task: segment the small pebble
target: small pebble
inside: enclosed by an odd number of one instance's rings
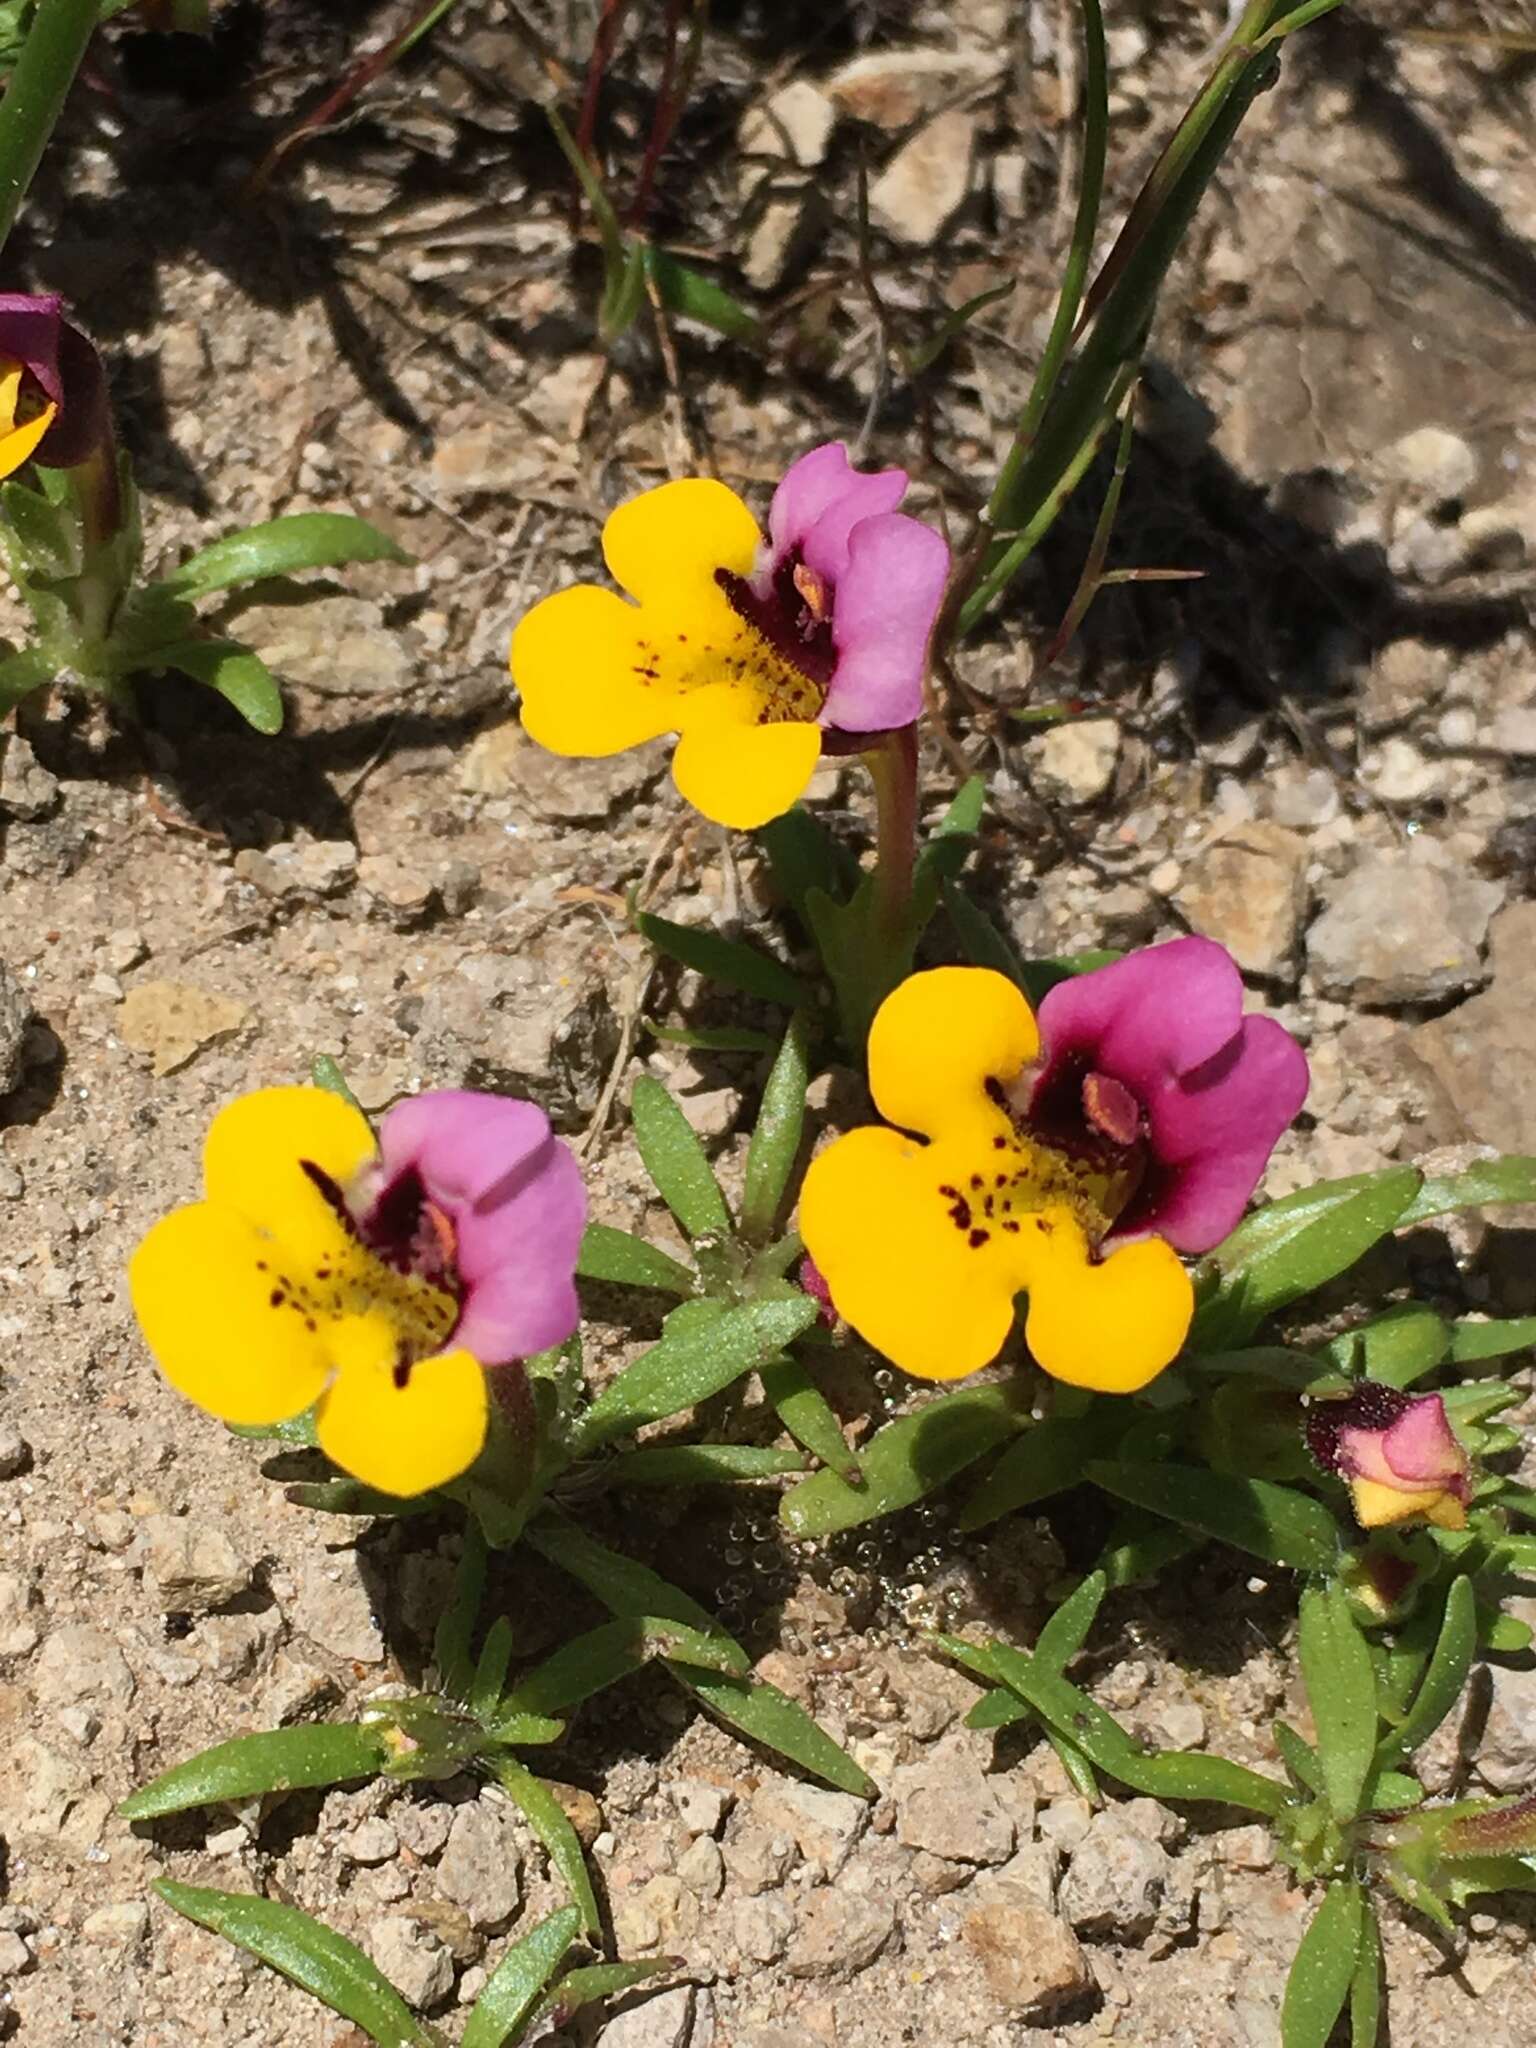
[[[0,1479],[12,1479],[20,1476],[29,1470],[33,1462],[32,1447],[14,1426],[0,1423]]]

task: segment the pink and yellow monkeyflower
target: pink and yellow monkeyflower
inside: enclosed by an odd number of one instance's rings
[[[1466,1527],[1466,1505],[1471,1496],[1471,1461],[1451,1428],[1442,1397],[1437,1394],[1412,1395],[1387,1385],[1365,1382],[1344,1399],[1318,1401],[1307,1411],[1307,1444],[1317,1464],[1345,1479],[1357,1521],[1368,1530],[1419,1521],[1452,1530]]]
[[[1025,1340],[1039,1366],[1066,1383],[1122,1393],[1144,1386],[1179,1353],[1193,1313],[1192,1284],[1179,1255],[1208,1251],[1237,1224],[1278,1139],[1304,1102],[1309,1077],[1302,1049],[1273,1019],[1244,1016],[1241,975],[1222,946],[1186,937],[1057,984],[1034,1013],[1014,982],[991,970],[951,966],[913,975],[889,996],[875,1017],[867,1048],[871,1094],[886,1123],[842,1135],[810,1164],[800,1202],[801,1235],[839,1313],[877,1349],[911,1374],[943,1380],[976,1371],[998,1356],[1013,1326],[1016,1296],[1028,1293]]]
[[[914,721],[921,708],[928,643],[948,576],[949,552],[940,534],[898,511],[909,481],[904,471],[856,472],[841,444],[826,444],[794,463],[774,493],[765,540],[748,506],[724,484],[703,477],[670,481],[629,501],[610,514],[602,536],[606,564],[631,601],[601,586],[580,584],[543,599],[521,620],[512,639],[511,664],[529,736],[557,755],[605,757],[674,731],[673,777],[684,797],[708,818],[749,830],[786,811],[803,792],[823,750],[850,752]]]
[[[446,1483],[469,1468],[485,1443],[489,1412],[488,1371],[560,1344],[578,1324],[574,1269],[587,1211],[580,1169],[538,1108],[526,1102],[462,1091],[425,1092],[390,1109],[375,1136],[362,1113],[336,1095],[312,1087],[277,1087],[243,1095],[216,1116],[203,1150],[205,1200],[173,1211],[151,1228],[130,1261],[130,1288],[137,1319],[162,1373],[179,1392],[227,1423],[263,1426],[316,1410],[317,1441],[333,1462],[370,1486],[406,1497]]]

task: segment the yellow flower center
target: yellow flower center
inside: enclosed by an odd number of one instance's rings
[[[57,412],[57,406],[46,400],[37,384],[25,374],[25,366],[16,360],[0,356],[0,477],[8,476],[29,459],[43,439]]]
[[[419,1182],[411,1192],[408,1214],[385,1216],[386,1234],[381,1245],[365,1243],[336,1180],[308,1160],[298,1164],[329,1205],[339,1226],[333,1238],[312,1254],[312,1263],[302,1263],[275,1238],[259,1239],[267,1254],[254,1262],[266,1285],[268,1306],[274,1315],[296,1315],[310,1335],[327,1326],[367,1324],[377,1345],[386,1328],[395,1341],[397,1385],[405,1386],[412,1363],[441,1351],[459,1317],[459,1303],[440,1281],[452,1272],[453,1232],[447,1217],[420,1196]]]
[[[1095,1251],[1134,1192],[1141,1174],[1135,1158],[1117,1165],[1109,1158],[1073,1157],[1021,1132],[1010,1138],[999,1133],[992,1138],[992,1156],[982,1169],[939,1181],[936,1188],[953,1224],[973,1250],[983,1249],[996,1234],[1019,1235],[1023,1220],[1050,1209],[1066,1209],[1080,1226],[1090,1247]]]
[[[256,1271],[266,1279],[268,1305],[273,1315],[300,1317],[308,1333],[315,1334],[323,1324],[386,1321],[395,1337],[398,1355],[397,1378],[403,1385],[413,1362],[442,1351],[458,1318],[459,1308],[453,1297],[420,1275],[395,1270],[358,1242],[338,1243],[333,1255],[306,1269],[284,1254],[278,1242],[270,1241],[270,1256],[255,1259]]]

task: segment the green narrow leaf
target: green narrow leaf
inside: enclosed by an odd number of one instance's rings
[[[1502,1614],[1490,1609],[1479,1610],[1479,1639],[1483,1646],[1499,1655],[1519,1655],[1530,1649],[1536,1634],[1531,1625],[1514,1616]]]
[[[1078,1795],[1093,1805],[1099,1804],[1100,1792],[1096,1775],[1088,1759],[1077,1746],[1057,1730],[1047,1727],[1046,1734],[1061,1763],[1070,1783]]]
[[[920,375],[934,364],[949,345],[980,311],[1010,295],[1015,287],[1015,281],[1010,279],[982,291],[969,298],[949,314],[929,339],[907,354],[905,366],[910,377]]]
[[[1033,1655],[1042,1668],[1061,1671],[1081,1649],[1091,1630],[1107,1591],[1107,1581],[1103,1573],[1096,1571],[1085,1578],[1054,1611],[1040,1631]]]
[[[643,1425],[694,1407],[777,1355],[815,1320],[818,1305],[805,1296],[763,1301],[727,1310],[700,1326],[690,1324],[672,1331],[613,1379],[577,1423],[570,1442],[573,1456],[585,1456],[614,1437],[632,1432]]]
[[[569,1905],[543,1920],[508,1950],[474,2005],[461,2038],[461,2048],[503,2048],[518,2037],[582,1926],[580,1909]]]
[[[820,1471],[793,1488],[781,1501],[780,1515],[788,1531],[799,1539],[818,1537],[890,1514],[925,1497],[1029,1422],[1018,1383],[1003,1386],[961,1389],[938,1398],[879,1430],[859,1456],[864,1485],[853,1488],[834,1470]]]
[[[695,1277],[685,1266],[657,1248],[623,1230],[597,1223],[590,1223],[583,1234],[576,1270],[578,1277],[663,1291],[686,1297],[694,1293]]]
[[[1430,1661],[1412,1703],[1400,1726],[1385,1737],[1376,1758],[1380,1768],[1388,1768],[1413,1755],[1433,1734],[1458,1702],[1469,1674],[1477,1645],[1477,1619],[1473,1583],[1469,1576],[1457,1576],[1448,1589],[1441,1626]]]
[[[635,1082],[631,1103],[636,1142],[648,1174],[681,1226],[691,1239],[730,1235],[732,1219],[712,1169],[697,1137],[676,1102],[659,1081],[644,1075]]]
[[[1368,1892],[1363,1892],[1355,1969],[1350,1986],[1350,2048],[1378,2048],[1382,2015],[1382,1955],[1379,1928],[1373,1902]]]
[[[1362,1794],[1375,1757],[1378,1723],[1376,1679],[1368,1648],[1340,1587],[1306,1587],[1300,1600],[1299,1647],[1301,1667],[1317,1731],[1316,1749],[1332,1817],[1343,1826],[1359,1815]]]
[[[1419,1780],[1405,1773],[1389,1770],[1371,1776],[1362,1804],[1371,1812],[1403,1810],[1421,1804],[1426,1796],[1424,1787]]]
[[[1191,1752],[1144,1753],[1105,1709],[1060,1674],[1045,1668],[1038,1659],[996,1642],[988,1650],[996,1677],[1022,1698],[1054,1732],[1076,1747],[1095,1768],[1136,1790],[1163,1800],[1200,1800],[1235,1805],[1272,1816],[1288,1802],[1288,1787],[1227,1759]],[[942,1636],[938,1641],[952,1650],[955,1640]]]
[[[981,1528],[1003,1516],[1075,1486],[1084,1479],[1088,1462],[1106,1447],[1106,1439],[1118,1432],[1118,1422],[1096,1409],[1083,1417],[1050,1417],[1027,1428],[1004,1451],[975,1492],[967,1498],[956,1525],[963,1534]]]
[[[1319,1502],[1291,1488],[1180,1465],[1089,1461],[1085,1475],[1115,1497],[1260,1557],[1270,1563],[1308,1572],[1329,1571],[1338,1562],[1339,1532],[1332,1514]]]
[[[527,1530],[527,1541],[547,1559],[581,1583],[610,1611],[621,1618],[655,1617],[679,1623],[715,1643],[726,1645],[738,1655],[743,1672],[751,1665],[747,1655],[709,1613],[685,1593],[648,1568],[609,1549],[593,1540],[565,1517],[548,1510]]]
[[[312,1408],[295,1417],[271,1424],[247,1425],[225,1424],[231,1435],[250,1441],[273,1441],[304,1448],[317,1448],[316,1411]]]
[[[1490,1160],[1477,1162],[1458,1175],[1425,1177],[1421,1188],[1398,1220],[1398,1229],[1469,1208],[1514,1203],[1526,1204],[1536,1202],[1536,1156],[1507,1155]]]
[[[472,1714],[483,1721],[497,1709],[505,1685],[513,1644],[513,1629],[509,1618],[502,1614],[494,1621],[485,1639],[468,1692],[468,1703]]]
[[[744,941],[727,939],[708,929],[682,925],[649,912],[635,912],[634,926],[656,949],[710,981],[793,1011],[811,1006],[812,994],[803,982],[772,956]]]
[[[776,885],[794,911],[808,935],[812,930],[807,899],[818,891],[836,902],[855,888],[861,876],[857,860],[803,804],[798,804],[760,829],[757,835],[769,862]]]
[[[12,530],[22,572],[17,581],[57,582],[79,576],[84,565],[81,528],[78,514],[69,506],[13,481],[0,485],[0,514]]]
[[[1299,1943],[1288,1978],[1282,2006],[1281,2033],[1283,2048],[1325,2048],[1352,1989],[1360,1946],[1361,1896],[1359,1884],[1350,1880],[1332,1884]]]
[[[1275,1722],[1274,1733],[1277,1747],[1284,1762],[1299,1786],[1315,1796],[1321,1794],[1323,1787],[1322,1773],[1316,1750],[1285,1722]]]
[[[347,514],[311,512],[284,516],[225,537],[191,556],[157,586],[182,597],[198,597],[249,582],[291,574],[303,570],[382,560],[405,563],[412,559],[397,542],[361,518]]]
[[[418,2023],[396,1990],[359,1948],[296,1907],[260,1897],[183,1884],[167,1878],[154,1880],[153,1890],[178,1912],[252,1953],[358,2027],[380,2048],[433,2048],[434,2036]]]
[[[433,1657],[441,1690],[455,1700],[468,1697],[475,1667],[469,1652],[484,1592],[487,1561],[486,1543],[477,1523],[470,1517],[464,1525],[461,1554],[455,1570],[452,1595],[436,1626]]]
[[[965,957],[970,964],[991,969],[1002,974],[1023,990],[1025,983],[1025,970],[1011,943],[957,883],[946,879],[942,886],[942,899]]]
[[[346,1477],[317,1482],[299,1482],[284,1487],[284,1499],[314,1512],[386,1519],[411,1519],[442,1512],[446,1503],[445,1495],[435,1492],[406,1497],[385,1494]]]
[[[918,850],[913,872],[913,895],[916,927],[913,938],[919,936],[937,902],[944,883],[957,877],[973,848],[985,806],[986,786],[984,777],[972,776],[961,786],[938,825]]]
[[[862,1484],[856,1457],[848,1448],[834,1411],[799,1359],[787,1353],[766,1362],[759,1370],[764,1394],[786,1430],[822,1463],[852,1485]]]
[[[1393,1308],[1373,1320],[1340,1335],[1322,1348],[1319,1355],[1343,1373],[1359,1372],[1369,1380],[1404,1389],[1442,1364],[1451,1348],[1451,1332],[1444,1319],[1422,1303],[1410,1302]]]
[[[610,346],[629,330],[645,301],[645,244],[638,238],[631,238],[626,242],[623,262],[608,278],[599,304],[598,319],[599,337],[605,347]]]
[[[876,1797],[877,1787],[838,1743],[798,1704],[766,1682],[703,1672],[698,1667],[668,1662],[675,1676],[719,1718],[755,1742],[778,1753],[835,1788],[866,1798]]]
[[[777,1053],[779,1042],[777,1038],[756,1029],[730,1026],[690,1028],[664,1025],[649,1018],[641,1020],[648,1031],[661,1042],[710,1052],[769,1054]]]
[[[660,1656],[739,1676],[750,1668],[744,1652],[730,1638],[663,1617],[624,1615],[568,1642],[520,1680],[503,1703],[505,1712],[541,1716],[559,1715]]]
[[[1113,949],[1091,949],[1073,955],[1044,957],[1023,962],[1022,988],[1032,1007],[1037,1009],[1050,989],[1062,982],[1111,964],[1124,956],[1121,951]]]
[[[1451,1326],[1449,1356],[1454,1363],[1463,1364],[1506,1355],[1536,1346],[1536,1316],[1498,1321],[1460,1320]]]
[[[161,1774],[120,1803],[118,1814],[130,1821],[148,1819],[220,1801],[238,1800],[269,1793],[336,1784],[375,1775],[384,1769],[388,1754],[381,1730],[369,1726],[324,1724],[285,1728],[233,1738],[208,1749]]]
[[[1345,1271],[1404,1220],[1423,1180],[1415,1168],[1403,1167],[1321,1183],[1279,1199],[1246,1220],[1209,1256],[1220,1277],[1217,1289],[1200,1304],[1191,1332],[1190,1348],[1197,1351],[1232,1349],[1243,1344],[1268,1314]]]
[[[55,680],[59,672],[59,663],[38,649],[27,648],[11,652],[0,660],[0,717],[35,690]]]
[[[985,1732],[1013,1725],[1034,1718],[1029,1708],[1005,1687],[995,1686],[977,1700],[966,1716],[964,1725],[970,1729]]]
[[[585,2005],[621,1994],[648,1978],[674,1968],[673,1958],[660,1958],[591,1965],[568,1972],[539,2008],[538,2019],[549,2019],[556,2029],[563,2029],[571,2017]]]
[[[221,694],[253,729],[270,737],[282,729],[284,713],[279,683],[265,663],[251,648],[233,640],[185,640],[157,648],[145,657],[143,666],[169,668],[186,674]]]
[[[793,1017],[764,1089],[761,1106],[748,1148],[741,1211],[741,1234],[751,1243],[765,1243],[771,1237],[797,1160],[803,1134],[809,1071],[804,1018]]]
[[[768,1479],[790,1473],[803,1473],[806,1468],[804,1456],[797,1450],[729,1444],[687,1444],[672,1446],[646,1446],[619,1455],[602,1468],[604,1478],[613,1487],[737,1484]]]
[[[1112,1591],[1147,1583],[1157,1579],[1169,1565],[1202,1549],[1208,1539],[1179,1525],[1130,1508],[1118,1516],[1096,1563]]]
[[[492,1766],[496,1778],[524,1816],[571,1895],[583,1932],[595,1937],[601,1933],[600,1915],[581,1845],[571,1821],[550,1787],[510,1756],[502,1756]]]
[[[311,1062],[311,1081],[314,1086],[337,1096],[362,1115],[361,1106],[348,1084],[339,1064],[333,1056],[326,1054],[316,1054]]]
[[[758,317],[714,280],[662,250],[646,244],[643,257],[662,303],[673,313],[700,323],[733,340],[752,343],[761,339],[762,327]]]

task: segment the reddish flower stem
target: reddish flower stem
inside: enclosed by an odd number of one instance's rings
[[[874,784],[876,800],[876,856],[874,874],[881,926],[891,937],[902,931],[910,908],[916,848],[918,797],[917,781],[918,755],[915,724],[888,731],[864,756]]]

